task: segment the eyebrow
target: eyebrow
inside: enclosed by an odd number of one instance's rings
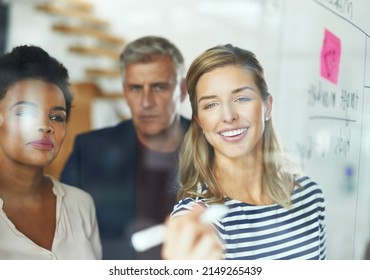
[[[32,103],[33,102],[24,101],[20,101],[18,102],[17,102],[10,107],[10,109],[11,109],[19,105],[26,105],[30,106],[37,107],[36,104]]]
[[[243,86],[245,87],[238,88],[232,91],[231,93],[234,94],[232,93],[237,93],[244,90],[250,90],[255,91],[255,89],[249,86]]]
[[[164,85],[170,85],[173,83],[170,81],[157,81],[159,82],[155,82],[149,83],[149,86]],[[141,83],[137,83],[136,82],[132,83],[126,83],[127,86],[139,86],[143,87],[145,84]]]
[[[10,107],[10,109],[11,109],[19,105],[26,105],[34,107],[38,107],[37,106],[35,103],[27,101],[21,101],[17,102]],[[52,108],[52,110],[61,111],[62,111],[66,112],[66,108],[65,108],[61,106],[56,106]]]
[[[243,86],[245,87],[238,88],[231,91],[231,94],[233,94],[246,90],[250,90],[255,91],[255,89],[249,86]],[[216,98],[216,95],[207,95],[209,96],[204,96],[199,99],[198,102],[199,103],[201,102],[199,101],[210,99]]]
[[[66,112],[66,108],[65,108],[61,106],[56,106],[51,109],[58,111],[62,111]]]

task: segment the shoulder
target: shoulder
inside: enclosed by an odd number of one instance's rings
[[[182,126],[187,130],[190,126],[191,122],[191,121],[183,116],[180,116]]]
[[[308,198],[312,198],[321,200],[323,203],[324,197],[324,196],[322,188],[318,183],[310,178],[310,177],[304,175],[302,176],[297,176],[295,179],[296,187],[293,192],[293,199],[298,196],[301,197]]]
[[[191,197],[180,200],[176,203],[171,214],[171,217],[185,214],[193,208],[195,204],[203,204],[207,207],[208,206],[206,202],[202,199],[198,198],[189,198]]]
[[[114,126],[97,129],[79,134],[76,137],[76,139],[81,140],[85,140],[86,138],[91,139],[96,139],[118,135],[123,136],[128,135],[132,135],[131,131],[132,132],[134,132],[134,128],[132,120],[131,119],[129,120],[123,121]]]
[[[305,189],[309,189],[313,190],[314,189],[318,190],[322,192],[321,188],[317,182],[312,179],[308,176],[304,175],[300,175],[295,177],[295,181],[296,185],[300,186],[300,187]]]

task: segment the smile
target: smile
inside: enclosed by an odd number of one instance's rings
[[[241,134],[247,131],[247,128],[243,128],[239,129],[227,131],[220,132],[219,134],[226,137],[233,137]]]

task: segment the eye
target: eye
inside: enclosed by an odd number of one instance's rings
[[[140,85],[131,85],[130,87],[129,85],[129,90],[135,92],[140,92],[142,90],[142,86]]]
[[[35,115],[35,111],[31,109],[19,109],[15,111],[15,115],[18,116],[22,117],[23,116],[33,116]]]
[[[238,98],[234,100],[237,102],[243,103],[251,101],[252,99],[248,97],[238,97]]]
[[[152,87],[154,91],[159,92],[168,90],[169,86],[168,84],[163,83],[160,83],[153,85],[153,87]]]
[[[204,106],[204,110],[206,110],[214,108],[214,107],[218,104],[214,102],[212,103],[207,104]]]
[[[53,121],[60,122],[64,122],[62,123],[66,122],[66,116],[62,114],[52,114],[51,116],[50,114],[50,119]]]

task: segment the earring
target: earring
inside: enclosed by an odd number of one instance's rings
[[[269,119],[269,117],[267,117],[266,116],[265,121],[268,121]]]

